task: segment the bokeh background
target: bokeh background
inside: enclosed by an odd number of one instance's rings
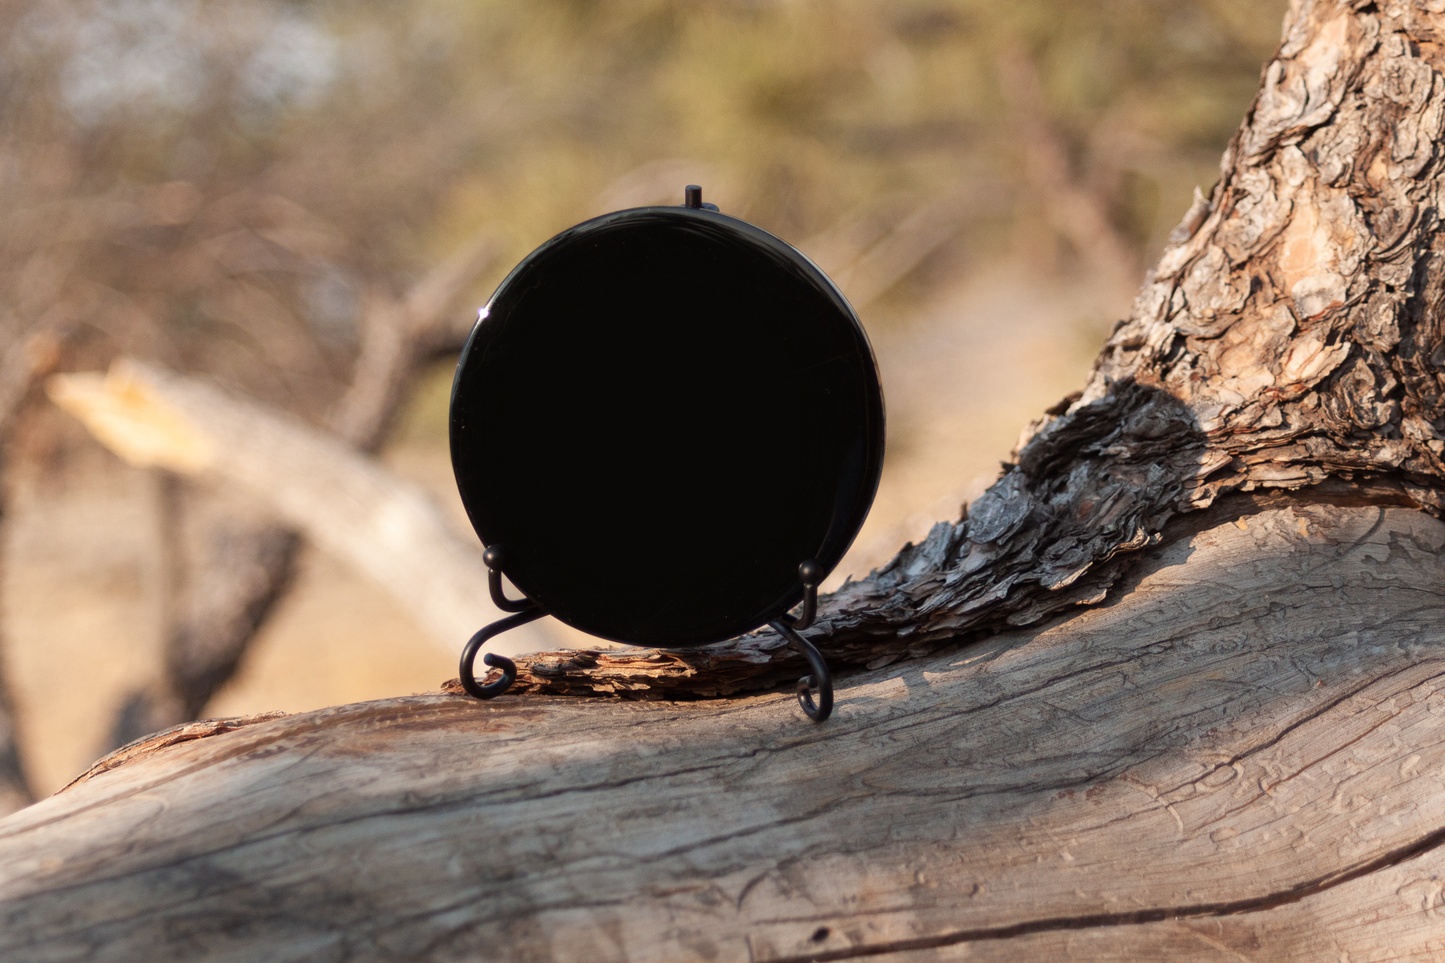
[[[515,261],[553,234],[593,214],[643,204],[680,203],[684,184],[702,183],[707,200],[800,246],[844,287],[873,338],[888,398],[889,436],[884,479],[869,523],[832,583],[874,567],[985,489],[1026,423],[1074,389],[1193,195],[1216,181],[1219,154],[1247,109],[1277,38],[1285,0],[473,0],[7,0],[0,9],[0,436],[3,447],[3,584],[0,588],[0,810],[53,791],[121,741],[186,718],[308,708],[432,689],[452,675],[462,639],[438,640],[389,592],[295,535],[219,480],[197,481],[125,464],[47,396],[48,377],[102,369],[127,356],[203,377],[328,430],[430,490],[464,531],[446,455],[445,416],[451,368],[476,308]]]

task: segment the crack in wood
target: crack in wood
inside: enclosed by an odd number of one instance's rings
[[[1275,747],[1295,731],[1316,720],[1394,673],[1384,672],[1352,688],[1347,689],[1335,698],[1311,709],[1293,722],[1287,725],[1266,741],[1234,755],[1195,778],[1192,782],[1197,783],[1225,768],[1230,768],[1251,757]],[[1177,792],[1190,783],[1181,783],[1165,791],[1166,795]]]
[[[891,941],[808,954],[798,954],[772,958],[768,963],[817,963],[947,947],[966,943],[1003,940],[1052,931],[1090,929],[1136,925],[1174,920],[1243,915],[1264,912],[1298,902],[1338,886],[1403,863],[1441,846],[1445,841],[1445,828],[1441,828],[1409,844],[1348,870],[1320,877],[1282,892],[1241,900],[1177,907],[1161,907],[1124,913],[1105,913],[1031,920],[999,927],[970,929],[927,937]],[[826,922],[833,918],[821,915],[815,919],[799,919],[791,922]]]

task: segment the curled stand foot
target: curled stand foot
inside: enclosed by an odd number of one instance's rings
[[[503,591],[502,570],[506,555],[501,545],[492,545],[484,551],[483,560],[489,571],[489,590],[495,605],[503,611],[517,613],[492,623],[475,634],[464,648],[460,661],[459,678],[464,690],[475,698],[485,700],[493,698],[505,692],[515,680],[516,667],[513,661],[501,655],[490,653],[482,658],[486,666],[501,669],[502,675],[498,680],[485,685],[478,683],[474,671],[474,663],[477,653],[488,640],[504,632],[540,618],[546,613],[528,598],[516,600],[508,599]]]
[[[484,665],[502,670],[501,678],[494,682],[483,685],[477,681],[474,671],[474,662],[477,654],[486,642],[497,635],[542,617],[545,613],[541,608],[534,608],[504,618],[490,624],[475,634],[465,646],[460,660],[459,675],[461,685],[467,693],[478,699],[487,700],[502,694],[512,685],[516,675],[516,664],[506,657],[491,653],[484,656]]]
[[[799,565],[798,572],[804,588],[803,608],[799,616],[784,615],[778,620],[770,623],[771,627],[786,639],[792,648],[808,660],[812,673],[799,679],[797,689],[799,703],[806,715],[815,722],[825,721],[830,715],[833,707],[833,689],[830,671],[822,655],[814,645],[798,634],[796,630],[808,628],[815,619],[817,610],[817,588],[823,574],[816,560],[808,559]]]
[[[799,703],[805,714],[815,722],[824,722],[831,714],[834,700],[831,674],[822,655],[815,646],[781,621],[773,621],[770,626],[785,638],[791,646],[808,660],[812,673],[798,680],[797,691]]]

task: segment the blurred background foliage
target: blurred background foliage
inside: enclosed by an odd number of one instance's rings
[[[1029,57],[1036,66],[1048,119],[1058,128],[1077,176],[1106,199],[1110,219],[1135,244],[1156,245],[1186,207],[1192,187],[1211,183],[1219,152],[1253,93],[1260,65],[1276,41],[1280,10],[1246,0],[1072,2],[1037,0],[1008,5],[910,0],[809,2],[414,0],[405,3],[140,0],[10,3],[1,77],[6,218],[5,301],[12,323],[33,322],[68,294],[100,340],[250,383],[276,377],[288,403],[312,406],[345,383],[359,300],[368,284],[400,288],[481,226],[496,232],[506,249],[472,293],[479,301],[509,265],[550,235],[611,204],[676,201],[683,172],[707,173],[708,196],[728,210],[795,242],[893,204],[968,196],[955,246],[974,259],[1025,254],[1055,268],[1042,205],[1028,177],[1010,97],[1000,89],[1000,57]],[[231,288],[238,281],[280,328],[270,337]],[[60,244],[70,263],[43,268],[31,259]]]
[[[706,199],[801,246],[844,285],[878,346],[890,405],[889,474],[853,569],[865,571],[988,478],[1026,418],[1073,387],[1198,186],[1207,190],[1276,43],[1285,0],[1022,0],[1009,4],[953,0],[8,0],[0,8],[0,399],[7,479],[5,659],[31,790],[47,792],[126,731],[112,718],[161,675],[174,629],[163,531],[176,502],[166,483],[124,468],[44,399],[42,380],[53,371],[102,369],[124,354],[207,376],[320,425],[335,427],[378,305],[396,304],[457,250],[485,249],[449,310],[456,320],[407,362],[399,391],[371,430],[346,436],[446,494],[444,436],[448,373],[472,312],[511,265],[546,238],[586,217],[619,207],[680,202],[684,183],[703,183]],[[204,711],[292,708],[437,684],[451,669],[450,659],[381,647],[355,686],[267,689],[260,654],[233,659]],[[297,624],[281,649],[302,650],[332,616],[294,600]],[[322,645],[313,667],[277,656],[272,681],[321,676]],[[78,661],[99,680],[83,694],[68,691]],[[365,661],[366,643],[350,637],[344,659]],[[270,609],[285,587],[261,601],[262,643]],[[406,635],[377,616],[366,631]]]

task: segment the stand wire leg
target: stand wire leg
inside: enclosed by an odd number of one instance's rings
[[[808,660],[812,673],[799,679],[797,689],[799,703],[806,715],[815,722],[823,722],[831,715],[834,700],[831,674],[823,656],[814,645],[781,621],[774,621],[769,625],[789,642],[790,646]],[[813,689],[818,690],[815,703]]]
[[[524,598],[517,600],[508,599],[505,594],[502,582],[502,567],[506,559],[506,553],[500,545],[493,545],[484,551],[483,560],[488,569],[488,579],[489,591],[494,604],[504,612],[520,612],[532,609],[535,605],[530,599]]]
[[[479,684],[474,673],[474,661],[482,646],[490,639],[504,632],[536,620],[547,614],[541,608],[534,608],[504,618],[490,624],[472,636],[464,648],[460,661],[459,676],[461,684],[467,693],[478,699],[487,700],[502,694],[512,685],[516,675],[516,664],[510,659],[494,653],[487,653],[483,659],[485,665],[501,669],[502,675],[499,680],[485,685]]]
[[[796,631],[810,626],[816,617],[817,607],[817,588],[822,575],[821,568],[815,560],[809,559],[799,565],[798,572],[804,588],[803,610],[799,616],[785,615],[770,623],[771,627],[786,639],[792,648],[808,660],[813,673],[798,680],[797,693],[800,705],[807,716],[815,722],[825,721],[830,715],[833,707],[833,691],[831,674],[820,651]],[[817,689],[816,703],[812,692]]]

